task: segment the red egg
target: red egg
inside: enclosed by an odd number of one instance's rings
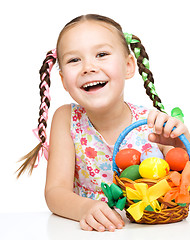
[[[169,150],[167,154],[166,155],[165,159],[168,163],[170,167],[170,169],[175,171],[179,171],[183,170],[187,162],[188,160],[189,162],[189,157],[187,152],[184,149],[180,148],[174,148],[170,150]]]
[[[134,149],[130,148],[132,149],[123,149],[119,151],[116,155],[115,160],[117,166],[121,169],[123,169],[123,170],[132,165],[139,165],[140,163],[140,158],[141,154],[138,150]]]

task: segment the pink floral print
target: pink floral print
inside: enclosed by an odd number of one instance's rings
[[[91,123],[86,113],[85,109],[80,106],[76,104],[71,104],[71,134],[75,147],[76,155],[75,166],[74,187],[74,191],[81,196],[90,198],[98,200],[107,201],[105,196],[101,189],[101,181],[105,182],[110,185],[113,181],[112,160],[112,156],[113,146],[109,146],[106,142],[103,137],[94,127]],[[133,130],[126,136],[121,145],[119,149],[130,148],[134,148],[142,152],[149,151],[149,149],[153,147],[158,149],[158,146],[156,144],[148,142],[148,136],[151,131],[146,125],[144,125]],[[132,114],[132,122],[147,118],[148,113],[148,109],[141,106],[136,106],[132,104],[127,103],[131,110]]]

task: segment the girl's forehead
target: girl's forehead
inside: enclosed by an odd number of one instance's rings
[[[63,31],[59,44],[63,47],[64,46],[72,44],[74,42],[83,41],[87,42],[88,41],[93,41],[91,42],[98,40],[112,41],[113,42],[120,41],[118,31],[115,27],[107,23],[93,20],[87,20],[89,21],[84,21],[76,23],[70,26]]]
[[[66,27],[64,33],[68,32],[73,29],[74,30],[79,29],[82,33],[82,30],[85,30],[85,27],[89,27],[95,29],[100,29],[101,27],[102,31],[107,29],[108,30],[113,32],[116,28],[110,24],[107,23],[102,21],[90,20],[84,20],[76,23],[71,24],[70,26]]]

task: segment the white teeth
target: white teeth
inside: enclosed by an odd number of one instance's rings
[[[86,88],[90,86],[94,86],[100,84],[104,84],[106,82],[104,81],[100,81],[102,82],[97,81],[97,82],[88,83],[83,85],[83,88]]]

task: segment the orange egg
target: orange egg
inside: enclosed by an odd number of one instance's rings
[[[189,162],[189,157],[187,152],[184,149],[180,148],[174,148],[170,150],[169,150],[167,154],[166,155],[165,159],[168,163],[170,167],[171,170],[179,171],[183,170],[187,162],[188,160]]]
[[[123,149],[119,151],[116,155],[115,160],[117,166],[121,169],[123,169],[123,170],[132,165],[139,165],[140,163],[140,158],[141,154],[138,150],[134,149],[130,148],[132,149]]]

